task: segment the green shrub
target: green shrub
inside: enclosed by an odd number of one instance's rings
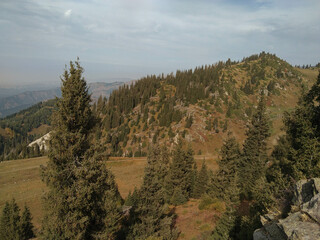
[[[199,210],[209,210],[207,209],[214,210],[220,212],[224,212],[225,210],[225,206],[224,202],[221,201],[215,198],[212,198],[206,194],[202,197],[201,201],[198,206]]]

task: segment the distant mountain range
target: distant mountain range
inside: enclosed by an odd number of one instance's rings
[[[2,118],[20,111],[33,105],[39,102],[61,96],[61,92],[59,87],[58,87],[45,90],[31,91],[27,91],[9,96],[0,98],[0,118]],[[96,102],[100,95],[103,97],[108,97],[113,90],[124,84],[124,82],[117,82],[109,83],[99,82],[89,83],[89,90],[92,94],[92,100]],[[0,92],[6,92],[4,91],[10,92],[10,89],[1,89],[0,87]]]

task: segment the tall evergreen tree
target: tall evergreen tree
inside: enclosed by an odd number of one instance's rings
[[[0,222],[0,237],[1,239],[12,240],[19,240],[20,238],[20,217],[19,212],[20,210],[14,198],[10,203],[8,202],[5,203],[5,206],[3,210]]]
[[[252,197],[252,193],[253,189],[256,185],[258,179],[265,176],[266,165],[267,161],[267,139],[270,135],[269,130],[268,119],[266,113],[266,107],[263,92],[261,92],[259,101],[257,109],[255,113],[252,117],[250,124],[246,133],[247,137],[244,144],[243,149],[243,154],[241,158],[240,165],[240,174],[241,190],[245,197],[250,199]]]
[[[173,216],[170,216],[168,207],[165,203],[164,193],[164,189],[161,175],[158,175],[163,167],[161,163],[161,152],[159,147],[153,147],[150,151],[147,160],[147,165],[145,169],[143,181],[139,194],[137,206],[134,212],[134,223],[128,236],[128,239],[146,239],[150,238],[175,239],[177,238],[177,231],[173,227]]]
[[[270,191],[270,186],[267,182],[266,177],[267,162],[268,158],[267,153],[267,143],[266,141],[269,136],[269,132],[268,119],[265,112],[266,107],[263,94],[261,91],[260,100],[257,109],[253,116],[247,132],[247,138],[245,141],[243,148],[243,153],[240,159],[240,175],[240,189],[243,200],[250,200],[249,213],[246,215],[238,217],[237,239],[252,239],[253,231],[261,226],[259,219],[261,214],[265,213],[267,209],[271,206],[273,202],[272,195]]]
[[[236,226],[237,214],[236,212],[240,201],[239,196],[240,193],[238,185],[239,183],[239,172],[240,150],[239,145],[234,137],[233,137],[229,131],[228,136],[221,149],[221,158],[219,162],[219,168],[218,173],[214,175],[213,184],[211,191],[211,195],[219,198],[225,201],[226,205],[226,210],[220,218],[217,223],[212,235],[213,239],[234,239],[235,235]]]
[[[213,189],[213,195],[223,200],[228,201],[234,202],[236,200],[233,198],[237,198],[239,193],[238,186],[237,188],[239,177],[239,163],[241,155],[239,145],[234,137],[233,137],[229,131],[228,137],[221,148],[221,152],[220,154],[221,158],[219,162],[219,168],[218,172],[214,175],[213,184],[212,191]]]
[[[22,213],[20,221],[20,229],[21,239],[29,239],[35,237],[33,230],[32,217],[29,209],[26,205]]]
[[[203,160],[202,166],[197,176],[194,187],[193,196],[196,198],[200,198],[203,194],[207,192],[208,188],[208,182],[209,178],[207,166],[205,162],[205,160]]]
[[[289,153],[287,157],[290,163],[291,168],[288,172],[284,172],[285,175],[291,174],[296,180],[301,178],[320,177],[320,105],[320,72],[317,81],[312,87],[308,93],[303,96],[299,104],[296,108],[295,111],[290,114],[287,113],[285,117],[285,124],[288,140],[291,146]]]
[[[278,196],[282,196],[286,189],[292,184],[293,180],[298,180],[302,178],[320,177],[320,109],[319,105],[320,101],[320,72],[317,81],[311,88],[309,92],[303,94],[295,110],[290,113],[285,113],[284,121],[286,134],[280,138],[272,153],[273,160],[273,164],[267,173],[268,180],[273,188],[273,192]]]
[[[10,202],[6,202],[0,220],[0,239],[13,240],[26,240],[34,237],[33,226],[31,221],[32,219],[31,214],[29,210],[26,205],[21,217],[20,214],[20,209],[14,199]]]
[[[192,193],[193,173],[193,167],[194,163],[193,152],[191,146],[188,146],[188,149],[186,150],[183,149],[183,145],[181,139],[175,147],[173,153],[172,162],[171,162],[168,176],[166,180],[166,184],[167,196],[172,197],[176,191],[176,195],[182,193],[186,200],[188,200]],[[179,199],[183,199],[180,196]]]
[[[70,68],[65,70],[64,74],[61,79],[62,83],[61,89],[62,95],[57,104],[57,110],[53,115],[53,129],[50,142],[49,159],[47,167],[43,168],[42,176],[49,190],[44,198],[45,216],[42,227],[42,237],[45,239],[93,239],[101,237],[112,239],[116,238],[116,234],[120,227],[120,212],[121,198],[114,180],[112,173],[106,169],[104,162],[105,158],[100,152],[98,146],[90,146],[90,141],[96,120],[93,116],[90,107],[90,97],[86,83],[82,75],[83,70],[78,61],[74,63],[70,62]]]
[[[235,209],[228,208],[225,213],[221,216],[216,225],[215,228],[212,233],[212,237],[211,238],[215,240],[226,240],[237,239],[235,238],[236,232],[235,234],[236,224],[236,216]]]

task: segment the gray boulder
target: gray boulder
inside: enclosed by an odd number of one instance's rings
[[[253,235],[254,240],[287,240],[285,239],[294,240],[320,240],[320,179],[318,178],[307,180],[300,180],[295,187],[293,200],[292,211],[286,219],[277,219],[273,214],[271,218],[269,214],[261,217],[262,228],[256,230]]]
[[[310,201],[314,196],[320,192],[320,178],[312,178],[314,179],[306,180],[306,179],[298,181],[295,186],[294,192],[294,196],[292,201],[294,205],[299,206],[302,204],[303,204]]]

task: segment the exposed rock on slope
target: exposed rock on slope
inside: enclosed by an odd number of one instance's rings
[[[44,150],[47,151],[48,149],[48,141],[49,141],[51,136],[51,132],[50,132],[46,134],[40,138],[32,142],[27,146],[29,147],[33,147],[37,144],[38,145],[40,150]]]
[[[274,219],[268,215],[261,217],[263,227],[255,231],[253,236],[254,240],[280,240],[285,239],[298,240],[313,240],[320,239],[320,181],[319,177],[314,179],[306,180],[300,180],[296,185],[293,199],[292,212],[287,218],[278,220]]]

